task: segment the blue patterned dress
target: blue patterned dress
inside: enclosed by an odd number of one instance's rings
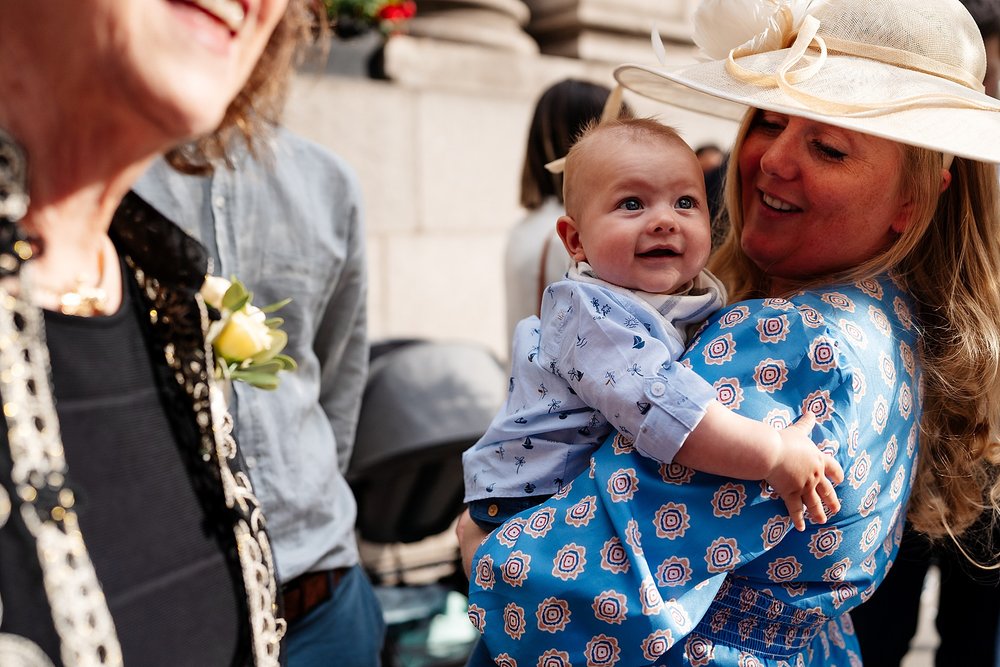
[[[691,343],[685,362],[715,386],[720,402],[742,414],[782,428],[808,409],[818,418],[813,438],[844,467],[846,480],[836,488],[843,507],[825,526],[810,524],[805,532],[795,532],[782,500],[763,482],[734,480],[696,472],[677,464],[663,465],[637,454],[626,437],[615,435],[593,454],[589,469],[546,503],[515,516],[489,537],[474,555],[469,616],[482,633],[489,655],[502,667],[682,665],[780,666],[859,665],[861,661],[847,612],[873,593],[898,549],[916,459],[920,412],[920,373],[911,301],[889,277],[781,298],[742,302],[719,312]]]

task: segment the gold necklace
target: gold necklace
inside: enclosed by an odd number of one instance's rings
[[[87,286],[78,282],[76,288],[58,294],[59,309],[63,314],[87,317],[107,314],[107,303],[108,299],[106,290],[98,286]]]
[[[44,284],[34,280],[31,289],[47,294],[55,299],[59,312],[68,315],[86,317],[108,314],[108,292],[105,286],[105,243],[103,243],[98,256],[98,272],[95,284],[88,284],[84,276],[79,276],[74,282],[73,287],[58,289]]]

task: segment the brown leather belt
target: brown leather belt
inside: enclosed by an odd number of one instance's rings
[[[308,572],[293,579],[282,586],[282,590],[284,605],[284,619],[290,624],[306,615],[322,603],[330,599],[331,595],[350,568],[344,567],[334,569]]]

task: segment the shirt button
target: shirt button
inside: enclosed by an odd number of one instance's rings
[[[655,382],[651,384],[650,389],[651,394],[656,397],[659,397],[663,396],[666,390],[666,385],[662,382]]]
[[[221,196],[217,196],[212,200],[215,207],[220,209],[224,208],[226,202],[224,197],[220,195]]]
[[[499,512],[499,507],[495,504],[490,504],[487,510],[487,514],[491,517],[495,517]]]
[[[245,457],[245,461],[248,468],[254,468],[257,464],[257,460],[255,456],[249,455]]]

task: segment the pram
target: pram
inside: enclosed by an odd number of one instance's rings
[[[347,475],[358,503],[358,530],[362,551],[362,559],[382,603],[388,628],[383,667],[439,667],[463,665],[477,634],[466,618],[464,594],[468,588],[451,526],[462,509],[464,490],[460,453],[480,437],[505,399],[506,373],[494,356],[482,346],[470,343],[405,340],[380,343],[372,347],[370,372],[362,404],[354,451]]]

